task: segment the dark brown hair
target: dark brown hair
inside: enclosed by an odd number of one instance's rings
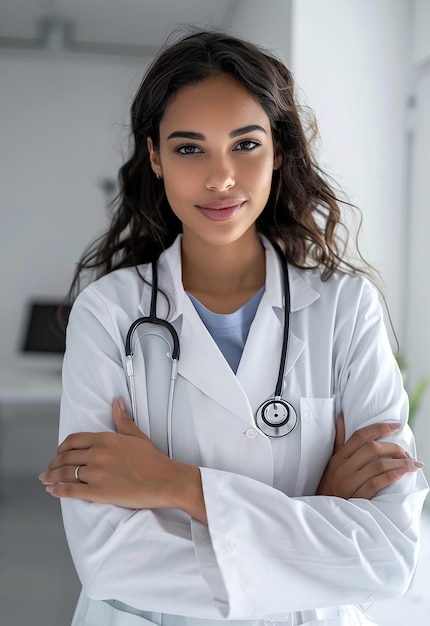
[[[296,104],[293,77],[283,63],[271,54],[250,43],[221,32],[198,30],[165,47],[149,67],[134,99],[131,110],[132,154],[119,171],[120,190],[109,231],[89,247],[78,264],[70,293],[79,289],[79,279],[83,271],[90,270],[96,277],[122,267],[135,266],[153,260],[172,243],[182,228],[167,201],[162,182],[157,179],[151,169],[146,138],[151,137],[155,147],[159,145],[159,125],[167,105],[175,93],[183,87],[217,74],[225,74],[234,78],[261,104],[270,121],[276,152],[282,156],[282,165],[274,171],[269,201],[257,221],[257,230],[283,251],[289,263],[298,267],[321,267],[323,281],[336,270],[369,273],[370,267],[364,263],[356,245],[355,261],[346,256],[349,234],[341,219],[341,206],[352,206],[337,197],[333,185],[318,166],[311,149],[312,141],[316,134],[316,126],[309,110]]]

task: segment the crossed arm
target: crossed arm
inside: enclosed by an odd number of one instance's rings
[[[95,502],[112,504],[132,509],[155,509],[172,508],[184,511],[202,523],[207,524],[206,512],[199,468],[169,458],[158,450],[151,441],[134,423],[127,413],[121,398],[113,404],[113,417],[118,433],[76,433],[68,436],[58,447],[57,454],[40,478],[48,493],[55,497],[80,499]],[[398,422],[374,424],[356,431],[346,443],[343,415],[339,415],[337,423],[334,449],[317,491],[318,496],[337,496],[345,499],[356,498],[370,499],[382,489],[398,481],[407,473],[416,471],[424,465],[411,458],[408,452],[396,443],[380,440],[395,433],[402,424]],[[75,476],[75,469],[79,465],[79,481]]]

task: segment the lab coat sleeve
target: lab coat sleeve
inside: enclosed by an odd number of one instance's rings
[[[177,511],[131,510],[124,508],[72,499],[63,499],[61,503],[66,534],[76,569],[86,594],[93,599],[115,599],[141,610],[164,612],[209,618],[219,616],[207,585],[200,573],[194,550],[189,517]],[[123,339],[120,327],[128,328],[129,322],[124,313],[98,295],[93,288],[84,291],[73,306],[67,332],[67,346],[63,369],[63,389],[60,420],[60,442],[71,432],[114,430],[111,408],[114,398],[121,396],[127,401],[129,395],[123,365]]]
[[[208,528],[193,520],[192,529],[201,568],[211,588],[223,618],[253,617],[271,614],[279,619],[289,611],[359,603],[364,604],[401,595],[408,587],[415,567],[419,545],[420,513],[427,490],[427,484],[421,472],[408,474],[392,486],[381,491],[371,500],[307,495],[291,498],[267,485],[230,473],[201,468],[208,521]],[[407,423],[407,398],[388,341],[376,292],[366,281],[362,281],[358,298],[356,279],[351,279],[338,297],[339,315],[333,330],[333,369],[342,410],[345,416],[348,438],[356,429],[373,422],[401,420],[404,426],[391,438],[415,455],[413,438]],[[213,553],[218,567],[213,568]]]

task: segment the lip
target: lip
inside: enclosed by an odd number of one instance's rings
[[[229,199],[216,200],[201,204],[195,205],[203,215],[210,220],[220,222],[229,220],[235,216],[241,209],[245,201],[244,199],[235,198]]]
[[[233,208],[242,205],[246,200],[242,198],[225,198],[223,199],[213,200],[208,202],[202,203],[197,204],[196,206],[201,209],[218,210]]]

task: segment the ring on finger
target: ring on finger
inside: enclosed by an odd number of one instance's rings
[[[79,473],[78,475],[79,469],[83,466],[79,465],[75,467],[74,474],[75,479],[79,481],[80,482],[82,482],[80,478],[79,477]]]

